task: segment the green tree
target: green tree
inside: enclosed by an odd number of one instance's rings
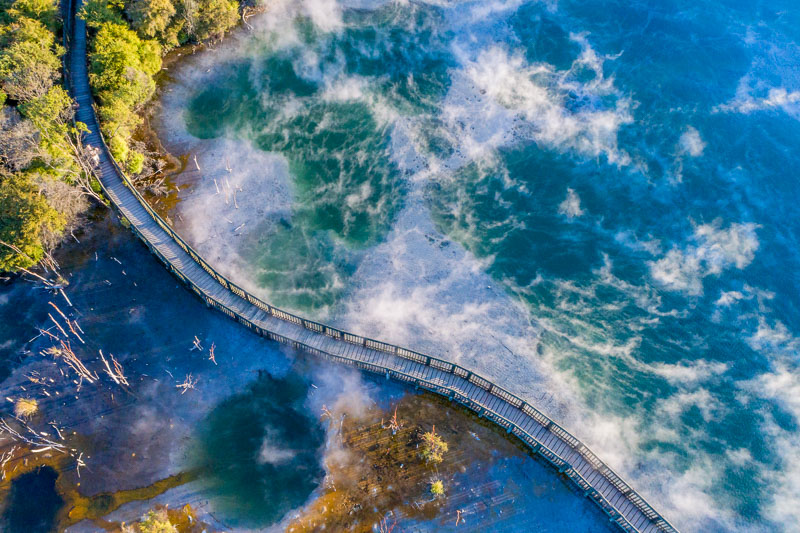
[[[131,169],[141,171],[140,157],[137,152],[129,150],[128,141],[140,120],[136,113],[137,109],[149,99],[155,90],[155,83],[152,76],[161,69],[160,46],[155,40],[143,40],[133,31],[124,25],[113,23],[106,23],[101,25],[92,43],[92,52],[90,56],[90,81],[100,101],[99,115],[102,126],[113,155],[117,161]]]
[[[0,240],[18,249],[13,250],[4,245],[0,246],[0,271],[14,271],[32,266],[43,257],[45,250],[43,242],[45,232],[61,232],[65,224],[64,218],[49,205],[29,174],[25,173],[10,174],[0,170]]]
[[[237,23],[238,17],[238,3],[232,0],[184,0],[185,15],[187,22],[186,29],[191,36],[198,41],[204,41],[210,38],[216,38],[220,37]]]
[[[40,22],[23,16],[6,30],[4,37],[6,44],[0,52],[0,82],[6,94],[17,101],[25,101],[44,95],[60,76],[61,63],[59,58],[63,51],[61,47],[55,44],[53,34]]]
[[[54,33],[58,30],[59,22],[58,4],[56,0],[15,0],[9,9],[9,13],[13,18],[21,17],[25,17],[36,20],[42,23],[50,32]]]
[[[151,77],[161,69],[160,48],[156,41],[140,39],[134,31],[121,24],[104,23],[93,40],[90,58],[90,81],[102,103],[111,98],[121,99],[118,103],[134,108],[143,103],[151,96],[155,88],[155,84]]]
[[[126,6],[126,11],[131,20],[131,25],[142,38],[154,38],[165,44],[176,45],[178,41],[172,42],[176,32],[171,32],[172,21],[176,13],[176,8],[171,0],[133,0]]]
[[[56,0],[0,0],[0,122],[0,241],[0,271],[13,271],[32,266],[60,241],[67,224],[86,208],[85,191],[92,186],[89,177],[81,171],[74,136],[83,125],[72,123],[73,111],[71,98],[57,82],[60,77],[62,48],[56,38],[59,20]]]
[[[70,133],[70,121],[72,117],[72,101],[66,90],[60,86],[53,86],[46,93],[31,100],[19,106],[20,112],[33,123],[40,133],[42,143],[47,150],[55,146],[62,146],[65,141],[65,136]]]
[[[86,21],[87,25],[92,28],[98,28],[107,23],[126,24],[122,14],[123,4],[121,0],[86,0],[77,16]]]

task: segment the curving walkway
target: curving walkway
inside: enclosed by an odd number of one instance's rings
[[[339,330],[286,313],[254,297],[219,274],[206,262],[165,222],[145,202],[113,160],[101,135],[93,105],[87,74],[86,24],[74,15],[83,0],[65,0],[65,41],[69,53],[65,65],[69,88],[78,105],[76,119],[86,124],[91,131],[84,136],[84,143],[99,150],[99,179],[108,198],[130,224],[132,229],[164,264],[208,305],[221,311],[262,336],[317,355],[324,359],[342,363],[438,393],[462,404],[516,436],[567,476],[623,530],[637,532],[674,532],[678,531],[580,441],[542,413],[521,399],[464,368],[436,358]]]

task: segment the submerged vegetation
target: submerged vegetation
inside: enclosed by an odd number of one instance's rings
[[[73,104],[65,89],[59,85],[61,61],[65,49],[59,44],[61,27],[56,0],[0,0],[0,242],[0,271],[15,271],[35,265],[71,230],[87,207],[86,196],[98,197],[85,163],[77,135],[84,127],[79,123],[73,124]]]
[[[323,408],[323,418],[329,421],[328,449],[325,458],[326,477],[321,494],[307,505],[286,527],[287,532],[297,533],[322,529],[361,532],[400,530],[404,526],[403,521],[434,520],[451,523],[461,520],[457,502],[448,502],[446,487],[452,486],[453,493],[465,490],[461,476],[468,471],[476,472],[491,465],[499,454],[506,457],[518,455],[522,449],[488,423],[483,423],[471,412],[428,394],[408,394],[401,398],[398,404],[386,411],[374,406],[368,408],[354,407],[352,400],[331,408]],[[441,460],[437,463],[426,460],[423,455],[431,442]],[[448,454],[446,440],[451,441],[453,452]],[[427,431],[432,424],[441,429]]]
[[[124,526],[121,528],[124,533],[178,533],[177,528],[171,522],[165,509],[161,509],[157,511],[149,511],[140,522],[131,526]]]

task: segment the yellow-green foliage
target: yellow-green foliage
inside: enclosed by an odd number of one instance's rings
[[[4,246],[0,247],[0,271],[14,271],[20,268],[28,268],[40,260],[44,254],[43,233],[48,231],[56,233],[63,229],[65,222],[62,216],[51,207],[35,185],[31,175],[24,173],[17,173],[0,176],[0,239],[18,248],[22,253],[18,253]]]
[[[26,17],[41,22],[51,33],[55,33],[59,29],[58,12],[58,3],[52,0],[15,0],[11,6],[9,11],[16,17]]]
[[[128,142],[140,119],[136,113],[137,109],[151,97],[155,89],[153,75],[161,69],[161,47],[154,39],[143,40],[125,24],[114,22],[101,22],[92,43],[92,49],[90,55],[90,81],[99,101],[99,113],[103,130],[115,158],[121,163],[137,173],[141,171],[143,158],[129,147]]]
[[[69,137],[74,131],[72,124],[72,101],[60,84],[61,56],[64,52],[54,32],[58,30],[58,12],[56,0],[0,0],[0,239],[20,250],[15,251],[5,246],[0,247],[0,271],[12,271],[32,266],[44,255],[45,249],[58,241],[68,217],[51,206],[66,205],[62,198],[47,198],[54,191],[66,192],[71,187],[42,187],[54,179],[71,185],[80,171],[75,159]]]
[[[138,174],[142,172],[144,163],[145,157],[144,155],[138,152],[132,152],[127,160],[126,169],[129,174]]]
[[[134,531],[138,533],[178,533],[178,529],[170,522],[168,515],[165,509],[161,509],[157,511],[149,511],[135,527]]]
[[[232,0],[200,0],[196,2],[185,2],[187,18],[191,23],[192,36],[199,41],[219,37],[235,25],[238,18],[238,4]]]
[[[442,480],[435,480],[431,482],[430,489],[431,494],[435,496],[435,497],[439,497],[444,495],[444,486]]]
[[[444,454],[448,451],[448,445],[435,431],[434,427],[432,431],[424,433],[422,437],[422,449],[421,456],[428,462],[437,464],[442,462]]]
[[[11,16],[11,20],[0,28],[0,83],[8,97],[22,102],[45,94],[60,77],[60,57],[63,53],[63,48],[55,42],[55,36],[42,22],[28,17],[12,9],[6,14]],[[16,7],[19,1],[11,5]]]
[[[179,45],[178,35],[184,26],[184,17],[176,17],[178,3],[171,0],[131,0],[126,5],[126,13],[131,21],[131,25],[142,38],[156,39],[166,47],[170,47]]]
[[[38,403],[36,399],[28,398],[17,398],[14,403],[14,414],[19,418],[30,418],[38,411]]]

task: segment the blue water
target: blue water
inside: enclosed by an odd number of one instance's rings
[[[484,325],[474,336],[511,338],[496,309],[520,309],[518,321],[537,333],[516,339],[512,358],[470,349],[467,342],[443,345],[449,357],[461,357],[533,398],[558,397],[573,430],[630,479],[680,528],[692,531],[800,531],[800,360],[800,209],[797,205],[800,132],[800,10],[795,2],[573,2],[413,2],[351,4],[320,0],[276,5],[249,34],[212,59],[215,69],[192,69],[182,78],[193,80],[183,107],[186,131],[196,139],[238,139],[285,158],[293,193],[291,211],[277,223],[251,230],[239,251],[253,279],[278,303],[311,315],[372,327],[399,342],[464,327],[453,316]],[[539,397],[533,370],[548,374],[555,384]],[[501,289],[487,312],[478,284]],[[435,244],[415,249],[414,232]],[[366,321],[353,320],[351,310],[373,315]]]
[[[54,530],[56,516],[65,503],[56,490],[56,480],[59,474],[50,467],[43,467],[21,475],[12,481],[10,489],[0,521],[1,530],[11,533],[48,533]]]

